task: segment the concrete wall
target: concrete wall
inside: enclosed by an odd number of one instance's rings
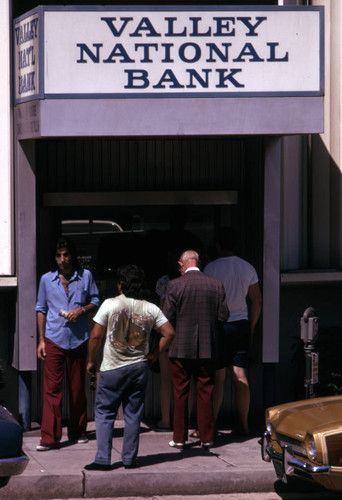
[[[280,307],[281,311],[280,316],[280,351],[279,363],[276,368],[275,375],[275,383],[274,404],[286,402],[298,399],[303,396],[304,381],[303,376],[304,367],[296,354],[300,341],[300,319],[307,307],[314,307],[319,319],[319,326],[321,330],[327,330],[335,327],[342,328],[342,311],[341,304],[342,284],[336,284],[323,284],[294,286],[282,286],[281,290]],[[331,352],[340,348],[341,344],[335,345],[331,345]]]
[[[342,264],[342,222],[341,218],[342,202],[342,178],[341,174],[342,164],[341,131],[341,103],[342,99],[341,78],[342,65],[341,61],[342,55],[341,37],[342,5],[339,0],[313,0],[312,4],[325,5],[325,66],[324,133],[312,137],[312,203],[310,207],[312,215],[312,222],[311,261],[312,267],[323,268],[323,267],[340,268]]]
[[[325,5],[325,86],[324,109],[324,132],[306,137],[287,137],[283,139],[282,184],[282,248],[281,271],[291,274],[294,280],[292,285],[282,285],[280,295],[279,342],[279,363],[276,367],[274,375],[275,380],[274,403],[294,400],[298,395],[298,386],[303,388],[304,380],[298,379],[298,374],[304,368],[299,366],[294,352],[298,346],[300,331],[300,319],[306,307],[314,307],[319,317],[320,328],[342,327],[341,289],[341,282],[331,281],[338,277],[342,262],[342,229],[341,225],[342,195],[341,184],[342,180],[341,115],[341,58],[342,54],[341,37],[342,5],[339,0],[312,0],[311,5]],[[309,278],[305,285],[296,282],[296,272],[303,269]],[[329,278],[320,284],[315,280],[319,269],[323,276],[331,271]],[[332,352],[338,347],[331,345]]]

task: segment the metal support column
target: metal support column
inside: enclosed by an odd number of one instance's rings
[[[19,421],[25,431],[29,431],[31,428],[31,393],[32,373],[29,371],[19,371],[18,383],[19,399]]]

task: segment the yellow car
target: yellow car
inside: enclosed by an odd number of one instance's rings
[[[273,464],[278,478],[287,483],[287,476],[296,476],[315,481],[329,490],[342,491],[342,396],[332,396],[305,400],[279,405],[267,409],[265,414],[266,430],[260,443],[262,448],[262,459]]]

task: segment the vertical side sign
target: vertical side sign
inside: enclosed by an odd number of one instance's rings
[[[16,99],[21,99],[39,94],[39,30],[39,20],[38,13],[19,21],[14,28],[14,41],[15,63],[15,95]]]

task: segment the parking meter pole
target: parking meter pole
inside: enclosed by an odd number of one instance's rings
[[[307,399],[315,397],[315,386],[318,382],[318,353],[314,351],[318,333],[318,317],[317,317],[314,309],[310,307],[306,309],[300,321],[301,331],[301,338],[304,344],[305,362],[305,379],[304,383],[306,396]]]
[[[305,379],[304,383],[305,389],[305,395],[306,399],[313,398],[314,396],[314,387],[312,383],[311,377],[312,369],[312,359],[311,354],[314,348],[311,344],[307,344],[309,345],[304,346],[305,360]]]

